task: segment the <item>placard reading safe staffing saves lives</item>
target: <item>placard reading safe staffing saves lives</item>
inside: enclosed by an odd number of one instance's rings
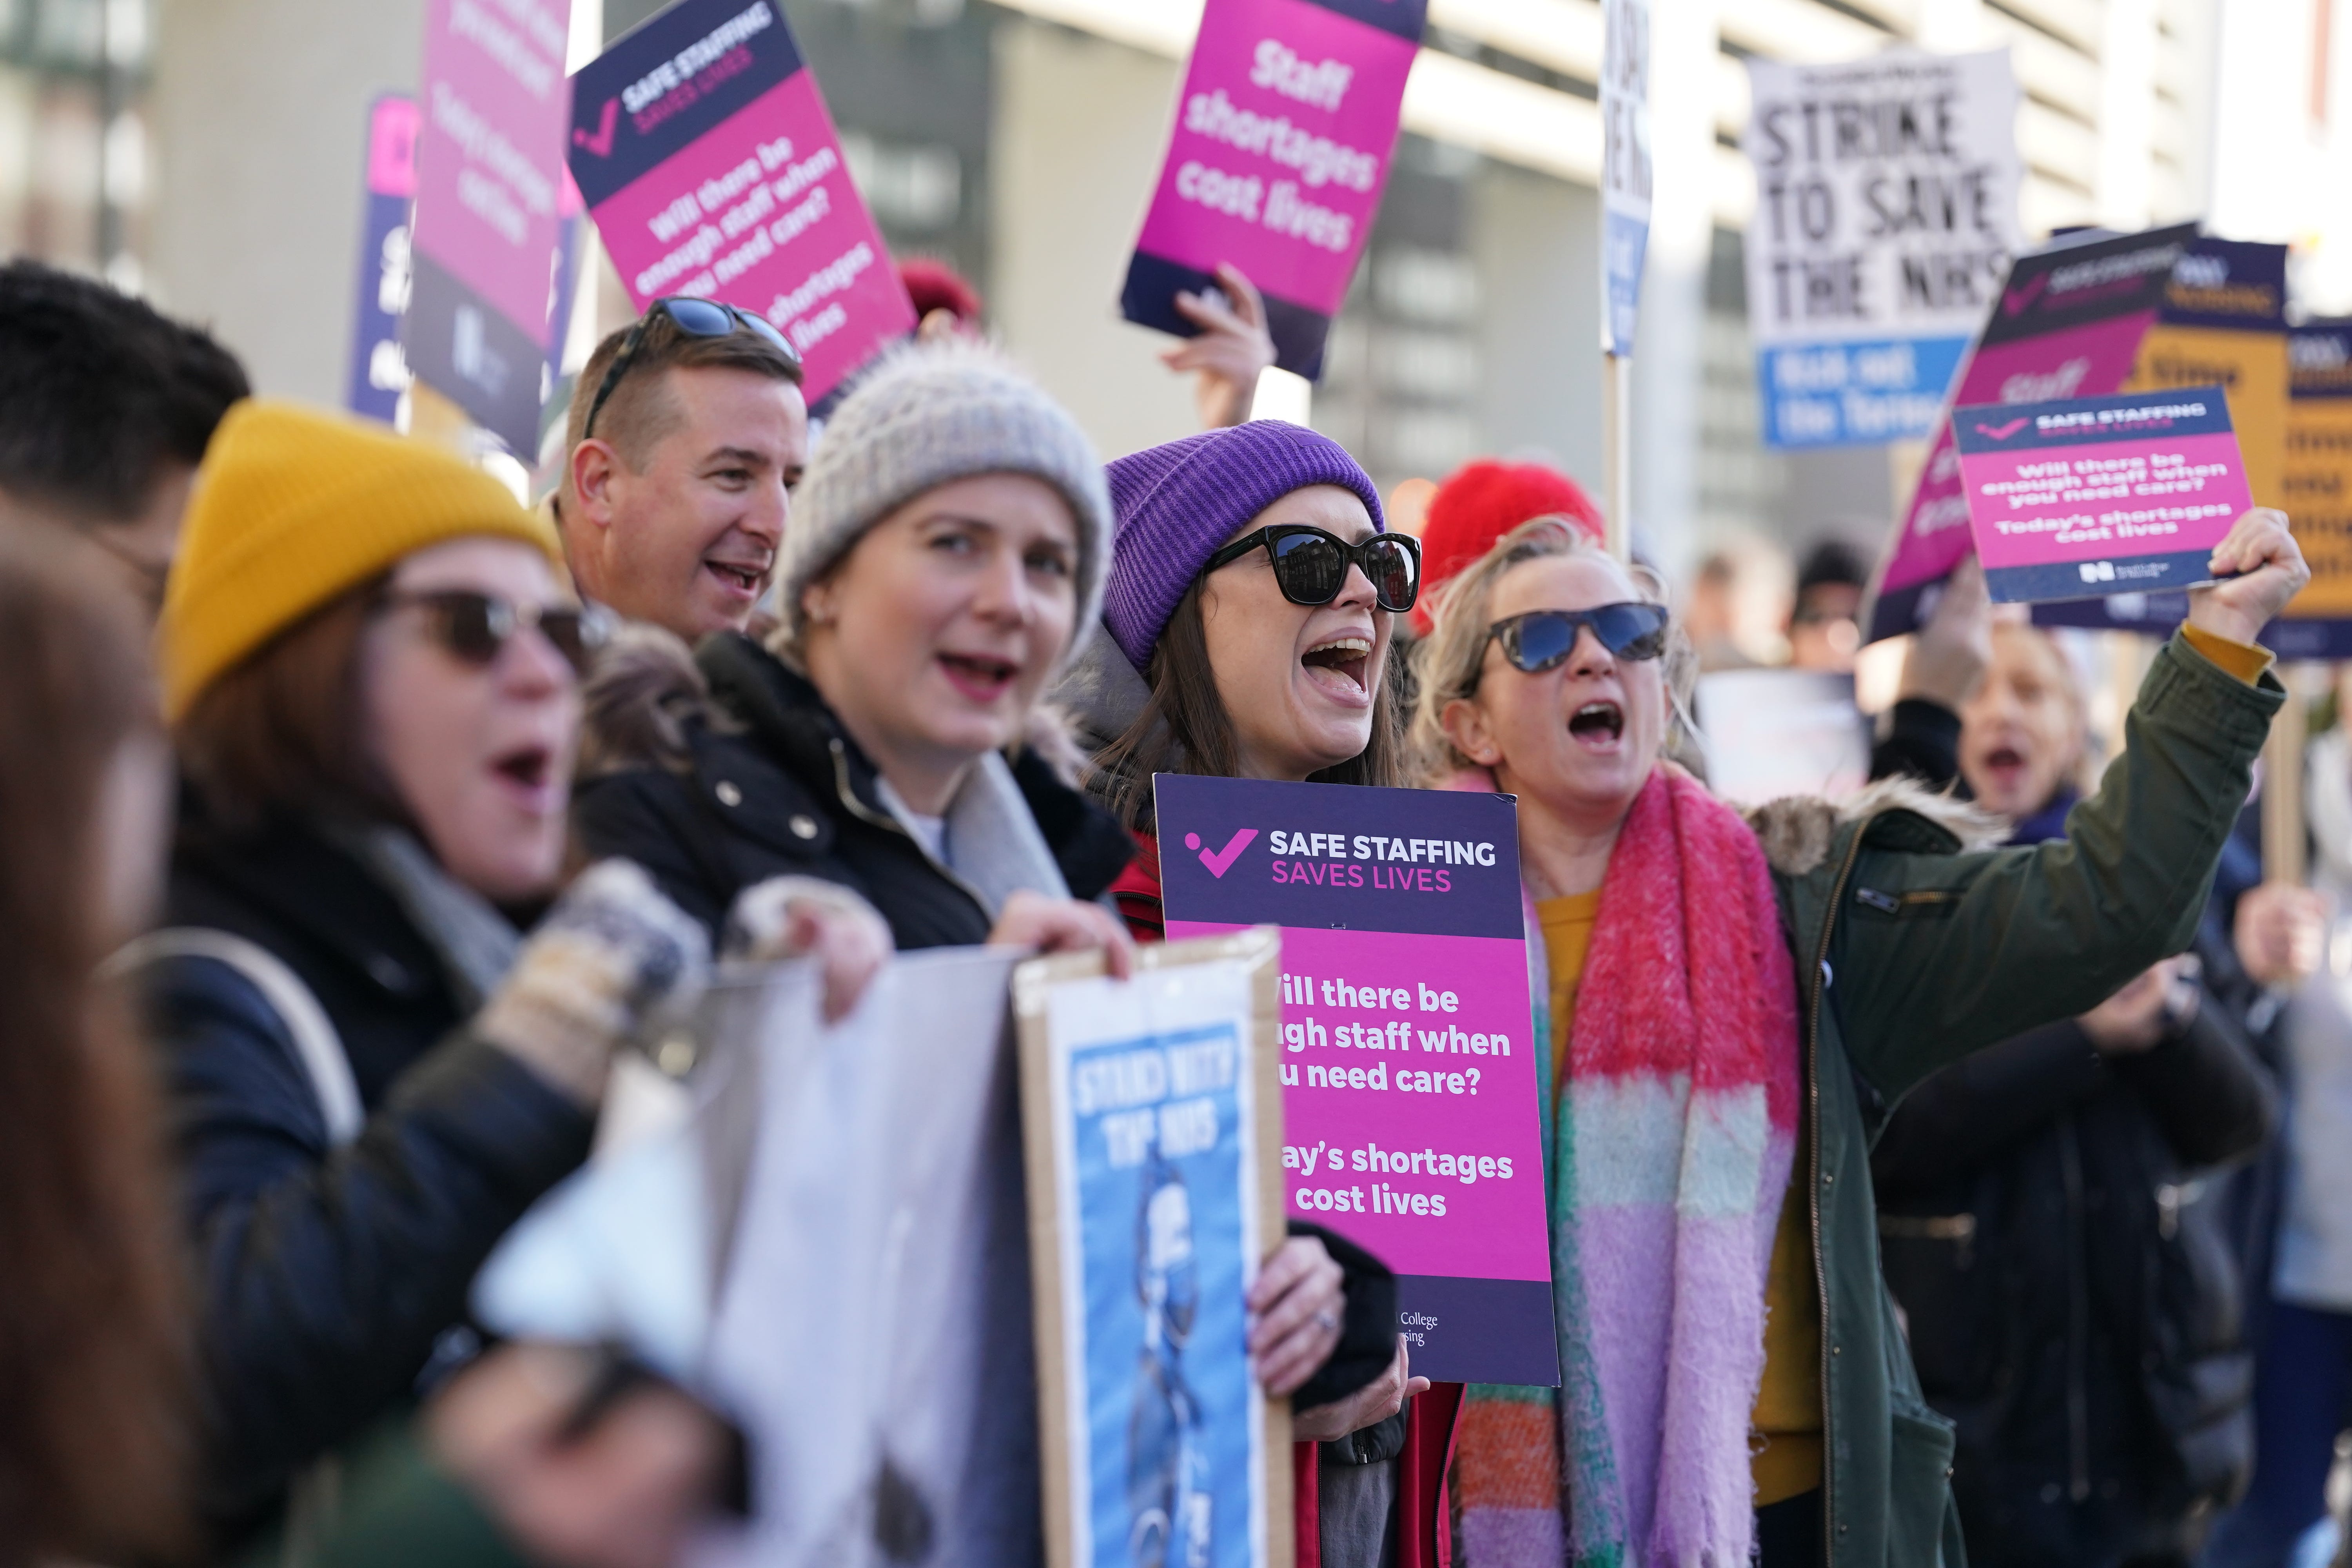
[[[1513,803],[1493,795],[1160,775],[1154,779],[1167,935],[1171,941],[1268,923],[1282,927],[1284,1178],[1289,1213],[1342,1234],[1378,1255],[1397,1274],[1400,1320],[1415,1373],[1436,1379],[1556,1386],[1559,1381],[1546,1214],[1536,1050],[1533,1039]]]
[[[1991,597],[1997,602],[2032,602],[2181,588],[2210,581],[2209,554],[2252,502],[2222,386],[2211,386],[2021,405],[1984,405],[1955,408],[1952,424],[1971,526]]]

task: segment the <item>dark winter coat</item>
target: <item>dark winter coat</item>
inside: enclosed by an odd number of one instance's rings
[[[1906,1314],[1913,1354],[1927,1399],[1958,1426],[1954,1484],[1971,1554],[1985,1563],[2095,1562],[2191,1551],[2190,1521],[2241,1492],[2252,1464],[2252,1357],[2245,1341],[2245,1285],[2216,1168],[2257,1152],[2276,1124],[2276,1090],[2225,994],[2236,964],[2210,919],[2195,949],[2216,979],[2193,1016],[2142,1055],[2102,1055],[2072,1019],[2032,1029],[1927,1079],[1894,1112],[1873,1156],[1886,1279]]]
[[[851,888],[881,911],[900,950],[984,942],[993,921],[979,893],[934,863],[879,799],[879,774],[805,678],[746,637],[723,633],[707,640],[690,666],[663,662],[653,645],[640,645],[635,675],[602,676],[592,699],[588,774],[574,794],[574,836],[588,857],[625,856],[646,867],[667,895],[717,933],[738,893],[774,876],[805,875]],[[1036,749],[1025,748],[1010,760],[1012,774],[1073,897],[1098,898],[1130,858],[1133,847],[1116,822],[1065,783]]]
[[[2073,820],[2070,843],[1969,851],[1933,801],[1904,808],[1875,789],[1843,811],[1796,801],[1765,808],[1753,819],[1772,865],[1800,992],[1811,1161],[1805,1174],[1822,1308],[1825,1430],[1823,1528],[1831,1568],[1966,1561],[1946,1479],[1953,1444],[1950,1424],[1925,1403],[1881,1276],[1869,1154],[1894,1105],[1932,1072],[2013,1035],[2086,1010],[2158,958],[2187,947],[2282,689],[2271,677],[2250,687],[2177,637],[2158,655],[2126,722],[2127,747]]]
[[[593,1121],[514,1058],[469,1034],[436,952],[396,900],[357,860],[310,831],[289,825],[238,837],[217,833],[192,816],[174,851],[165,927],[231,933],[276,956],[314,996],[341,1041],[365,1119],[355,1139],[339,1145],[287,1019],[241,971],[213,958],[168,956],[142,967],[141,986],[165,1075],[199,1301],[207,1438],[206,1510],[230,1536],[267,1518],[297,1472],[406,1402],[436,1363],[469,1344],[465,1292],[493,1245],[534,1200],[586,1157]]]

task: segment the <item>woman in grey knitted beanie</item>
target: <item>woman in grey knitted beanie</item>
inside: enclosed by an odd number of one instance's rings
[[[1126,935],[1093,902],[1130,851],[1025,745],[1040,693],[1099,604],[1110,509],[1099,459],[1071,416],[1007,362],[981,344],[948,343],[900,348],[877,362],[838,405],[809,465],[777,563],[780,628],[765,647],[730,634],[706,639],[687,679],[706,692],[713,723],[669,722],[672,755],[639,756],[625,733],[663,733],[606,714],[598,733],[622,737],[617,764],[583,788],[575,826],[589,847],[672,870],[673,897],[711,920],[721,916],[756,873],[815,875],[853,887],[884,913],[899,948],[995,941],[1054,947],[1108,947],[1123,972]]]

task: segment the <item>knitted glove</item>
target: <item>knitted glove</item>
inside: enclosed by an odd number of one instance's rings
[[[503,984],[477,1018],[480,1036],[520,1058],[577,1103],[593,1107],[601,1099],[613,1050],[624,1042],[653,1037],[667,1022],[688,1014],[709,982],[709,945],[702,927],[663,896],[639,866],[612,858],[593,866],[572,884],[527,941]]]
[[[787,876],[771,879],[740,894],[728,919],[722,939],[722,954],[727,960],[757,963],[813,955],[822,970],[824,988],[824,1016],[832,1022],[845,1015],[892,953],[894,943],[888,926],[866,900],[846,888],[813,878]]]

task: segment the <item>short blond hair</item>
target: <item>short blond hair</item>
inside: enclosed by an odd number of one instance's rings
[[[1419,682],[1409,737],[1410,767],[1415,782],[1428,787],[1477,763],[1458,750],[1444,729],[1444,715],[1450,703],[1470,698],[1477,688],[1490,633],[1495,590],[1505,574],[1525,562],[1551,558],[1583,558],[1605,562],[1622,572],[1641,601],[1666,605],[1664,587],[1649,566],[1620,563],[1569,519],[1553,516],[1530,520],[1499,539],[1487,553],[1438,587],[1431,609],[1434,628],[1414,649]],[[1670,721],[1664,750],[1675,752],[1678,741],[1696,735],[1690,715],[1690,697],[1697,674],[1697,659],[1678,621],[1670,621],[1664,671]]]

